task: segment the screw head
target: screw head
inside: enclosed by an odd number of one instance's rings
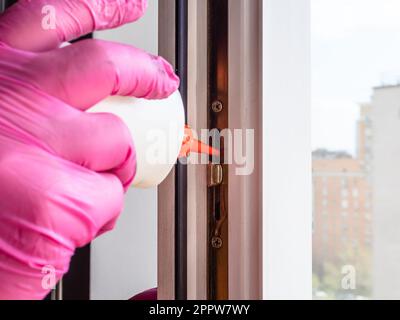
[[[223,243],[222,239],[219,237],[213,237],[211,240],[211,244],[213,248],[218,249],[220,249],[222,247]]]
[[[218,113],[222,111],[223,109],[223,103],[221,101],[217,100],[212,103],[211,107],[213,111],[213,112]]]

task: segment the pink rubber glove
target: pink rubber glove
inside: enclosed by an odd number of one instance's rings
[[[146,0],[117,1],[93,0],[72,1],[46,0],[28,1],[24,0],[15,5],[0,17],[0,299],[42,299],[49,291],[48,287],[42,285],[46,265],[56,270],[56,281],[68,270],[70,259],[76,248],[88,244],[93,238],[106,231],[112,229],[123,205],[123,194],[135,175],[135,149],[128,130],[118,117],[108,114],[91,114],[83,111],[110,95],[130,95],[138,97],[155,98],[165,98],[177,89],[179,81],[170,65],[164,60],[128,46],[95,40],[86,40],[58,50],[60,43],[97,29],[105,29],[136,20],[143,14],[146,7]],[[42,10],[43,5],[52,5],[57,9],[56,30],[43,30],[41,26],[43,17]]]

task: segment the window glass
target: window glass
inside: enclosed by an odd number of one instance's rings
[[[400,139],[400,0],[312,0],[312,114],[314,199],[313,204],[313,289],[314,299],[400,299],[400,293]]]

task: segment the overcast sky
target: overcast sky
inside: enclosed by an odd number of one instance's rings
[[[400,83],[400,0],[311,0],[312,6],[312,114],[313,149],[321,147],[336,150],[346,150],[354,154],[355,146],[355,125],[359,112],[358,103],[363,102],[368,102],[372,94],[372,87],[385,83],[387,84]]]

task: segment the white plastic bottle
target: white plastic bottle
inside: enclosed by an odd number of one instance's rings
[[[157,186],[164,180],[172,169],[177,160],[182,144],[184,138],[185,128],[185,117],[183,104],[179,92],[175,92],[169,98],[161,100],[152,100],[140,99],[129,97],[109,97],[92,108],[87,112],[107,112],[118,116],[125,122],[131,133],[135,147],[137,163],[136,174],[132,186],[139,188],[145,188]]]

